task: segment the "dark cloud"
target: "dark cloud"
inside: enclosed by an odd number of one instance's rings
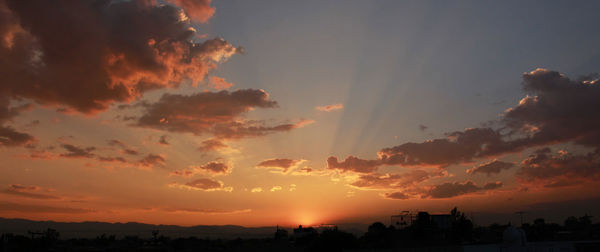
[[[35,199],[59,199],[59,197],[50,194],[40,193],[42,189],[38,186],[25,186],[17,184],[12,184],[5,190],[0,192],[2,193],[10,195]]]
[[[400,174],[377,174],[375,173],[362,175],[354,182],[350,184],[351,186],[364,189],[404,189],[407,187],[417,184],[437,175],[429,173],[423,170],[413,170],[408,172]]]
[[[563,143],[572,143],[597,150],[600,146],[600,109],[600,83],[598,75],[592,75],[572,80],[557,72],[541,69],[523,74],[523,86],[528,95],[520,101],[517,106],[507,109],[501,119],[496,122],[498,128],[486,127],[474,128],[448,133],[447,137],[434,139],[419,143],[410,142],[380,150],[377,159],[371,160],[360,159],[352,156],[340,164],[335,157],[328,157],[328,167],[366,173],[374,171],[381,165],[416,166],[431,166],[443,168],[455,164],[471,163],[476,159],[523,151],[527,148]],[[500,170],[509,169],[509,164],[497,162],[471,169],[472,172],[495,173]],[[593,158],[589,155],[580,159],[570,158],[574,162]]]
[[[284,158],[274,158],[276,159],[271,159],[265,160],[256,165],[258,166],[256,167],[271,168],[279,168],[284,172],[286,172],[291,168],[304,161],[302,160],[295,160]]]
[[[424,131],[428,129],[428,126],[422,125],[424,124],[419,124],[419,129],[420,131]]]
[[[121,152],[121,153],[129,155],[137,155],[140,153],[136,150],[130,149],[123,149]]]
[[[472,169],[467,170],[466,172],[470,174],[483,173],[488,175],[500,173],[502,170],[506,170],[511,168],[515,166],[513,163],[496,160],[494,160],[487,163],[481,164],[472,168]]]
[[[108,141],[108,145],[111,146],[116,146],[122,149],[121,150],[120,152],[123,154],[130,155],[138,155],[139,153],[138,151],[130,148],[124,143],[122,141],[115,139],[113,139]]]
[[[34,141],[35,139],[34,137],[26,133],[19,132],[9,126],[0,126],[0,146],[11,147],[17,146],[21,146],[25,145]]]
[[[104,162],[111,162],[116,163],[114,162],[121,163],[129,163],[125,158],[121,157],[98,157],[98,160]]]
[[[586,154],[578,155],[572,154],[562,151],[557,154],[552,154],[550,148],[544,148],[536,151],[521,163],[521,167],[516,176],[521,182],[541,185],[547,187],[557,187],[574,185],[576,182],[589,181],[598,181],[600,178],[600,151],[598,150]]]
[[[144,106],[146,111],[139,119],[136,125],[142,127],[148,127],[173,132],[181,132],[192,133],[198,135],[209,133],[219,134],[225,136],[233,134],[225,132],[228,129],[235,131],[239,128],[243,128],[247,124],[236,125],[235,121],[241,114],[245,113],[254,108],[272,108],[277,106],[277,102],[268,100],[268,94],[261,90],[246,89],[232,92],[225,91],[215,92],[206,92],[189,95],[169,94],[165,94],[156,102]]]
[[[93,151],[97,149],[94,147],[80,147],[69,144],[63,144],[62,146],[66,151],[67,149],[67,153],[63,153],[59,155],[62,157],[71,158],[91,158],[95,156],[92,152]]]
[[[392,192],[388,193],[385,193],[384,196],[389,199],[395,199],[400,200],[409,199],[410,197],[410,196],[402,192]]]
[[[600,147],[600,99],[600,82],[597,75],[583,77],[577,80],[572,80],[557,72],[538,68],[534,71],[522,74],[524,90],[530,93],[520,101],[518,105],[507,110],[503,119],[506,125],[526,136],[515,141],[520,145],[529,147],[571,141],[585,146]]]
[[[78,214],[95,212],[94,210],[88,209],[79,208],[59,207],[42,205],[38,205],[20,204],[9,202],[0,202],[0,212],[7,212],[30,213],[53,213],[74,214]]]
[[[126,148],[125,142],[124,144],[122,141],[116,139],[112,139],[108,141],[108,145],[113,146],[117,146],[122,148]]]
[[[163,135],[161,136],[160,137],[158,143],[162,145],[168,145],[170,144],[167,139],[168,137],[167,135]]]
[[[173,212],[182,212],[197,213],[214,215],[225,214],[232,214],[249,213],[253,211],[250,209],[230,210],[210,209],[190,208],[168,208],[164,210],[166,211]]]
[[[137,162],[138,165],[143,167],[150,168],[154,166],[164,166],[166,161],[165,158],[160,155],[152,154],[148,154]]]
[[[369,160],[361,159],[357,157],[353,156],[349,156],[343,161],[339,163],[338,159],[332,156],[327,159],[327,169],[339,170],[343,172],[350,171],[361,173],[369,173],[375,171],[382,162],[379,160]]]
[[[34,137],[26,133],[19,132],[12,127],[3,125],[7,122],[11,120],[22,112],[27,110],[31,108],[31,104],[27,104],[13,107],[10,106],[10,101],[7,96],[3,96],[0,88],[0,146],[9,147],[19,146],[23,146],[30,143],[36,139]]]
[[[450,133],[447,138],[435,139],[420,143],[405,143],[401,145],[389,148],[382,149],[378,154],[381,162],[389,165],[412,166],[430,166],[445,167],[454,164],[458,164],[472,161],[475,157],[482,157],[503,152],[506,144],[502,139],[502,135],[497,131],[490,128],[471,128],[463,131],[458,131]]]
[[[200,189],[205,190],[217,189],[222,187],[222,183],[216,180],[214,180],[206,178],[200,178],[202,179],[197,179],[187,183],[185,184],[188,186]]]
[[[472,193],[480,192],[497,189],[503,185],[502,182],[493,182],[487,183],[482,187],[478,186],[471,181],[462,182],[450,182],[437,185],[431,187],[427,193],[422,197],[437,198],[449,198]]]
[[[215,12],[215,8],[210,6],[211,0],[167,0],[167,1],[175,4],[182,7],[187,15],[195,21],[204,23],[213,16]]]
[[[12,97],[28,98],[41,104],[59,106],[63,112],[77,111],[81,113],[92,114],[105,110],[111,103],[132,101],[147,91],[169,87],[177,87],[182,81],[189,80],[194,84],[201,80],[220,62],[241,51],[219,37],[197,43],[192,41],[195,33],[178,8],[170,5],[156,5],[154,1],[137,0],[127,1],[108,0],[102,1],[34,0],[30,1],[6,0],[0,3],[0,36],[3,40],[0,46],[0,76],[4,76],[0,94],[8,94]],[[215,12],[208,1],[186,1],[172,0],[176,4],[180,4],[193,19],[205,21]]]
[[[197,167],[198,169],[212,173],[219,174],[229,173],[230,171],[228,165],[220,162],[210,162],[203,165]]]
[[[198,147],[198,150],[206,152],[207,151],[213,151],[228,147],[228,145],[217,139],[209,139],[204,141],[203,141],[200,147]]]
[[[169,186],[179,188],[191,190],[210,191],[223,191],[230,192],[234,189],[231,187],[225,187],[223,183],[223,182],[216,180],[208,178],[199,178],[201,179],[196,179],[187,183],[183,184],[180,184],[176,182],[170,184]]]

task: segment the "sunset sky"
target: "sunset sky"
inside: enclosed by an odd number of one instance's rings
[[[56,0],[0,0],[0,217],[63,221],[145,222],[155,224],[260,226],[384,221],[403,210],[445,212],[455,207],[489,221],[508,222],[515,211],[527,211],[530,218],[541,216],[558,223],[571,214],[600,216],[600,27],[600,1],[268,1],[222,0]]]

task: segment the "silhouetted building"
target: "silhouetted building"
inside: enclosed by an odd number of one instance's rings
[[[299,227],[293,230],[294,234],[293,235],[295,239],[311,235],[315,235],[317,234],[317,230],[312,227],[303,228],[302,225],[299,225]]]
[[[446,229],[450,229],[452,226],[452,216],[449,214],[431,214],[430,217],[431,223],[432,223],[437,226],[437,228],[444,230]]]
[[[276,231],[274,237],[275,240],[283,240],[288,238],[288,231],[284,229],[279,228],[279,226],[277,226]]]
[[[391,225],[398,229],[402,229],[407,227],[411,225],[416,219],[416,215],[415,214],[410,212],[411,211],[401,211],[403,212],[398,215],[392,215],[391,218]]]
[[[424,225],[428,225],[432,224],[438,226],[436,227],[443,230],[452,228],[452,216],[449,214],[430,214],[424,211],[418,212],[402,211],[402,213],[398,215],[391,215],[391,225],[398,229],[403,229],[414,224]]]

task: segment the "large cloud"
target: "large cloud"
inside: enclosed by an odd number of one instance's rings
[[[511,128],[527,134],[524,138],[517,140],[520,145],[533,146],[571,141],[587,146],[600,147],[600,108],[600,83],[597,76],[592,75],[576,80],[572,80],[557,72],[543,69],[537,69],[523,75],[524,87],[530,94],[521,100],[518,105],[507,110],[504,116],[504,122]]]
[[[540,185],[546,187],[557,187],[573,185],[586,181],[590,181],[597,182],[600,178],[600,151],[596,150],[595,152],[580,155],[576,155],[561,151],[557,154],[552,154],[550,148],[544,148],[535,151],[532,155],[521,163],[521,169],[516,173],[517,179],[525,183]]]
[[[491,182],[487,183],[483,186],[478,186],[471,181],[466,181],[462,183],[460,182],[450,182],[437,185],[431,187],[430,190],[422,197],[437,198],[449,198],[467,194],[492,190],[499,188],[503,185],[501,182]]]
[[[357,157],[353,156],[349,156],[340,163],[336,157],[331,156],[327,160],[327,169],[339,170],[343,172],[348,171],[356,172],[361,173],[369,173],[375,171],[381,163],[379,160],[369,160],[361,159]]]
[[[466,172],[470,174],[483,173],[488,175],[500,173],[502,170],[506,170],[511,168],[515,166],[514,165],[513,163],[496,160],[494,160],[489,162],[476,166],[471,169],[467,170]]]
[[[292,168],[305,161],[303,160],[296,160],[284,158],[276,158],[274,159],[268,159],[263,161],[258,164],[257,163],[257,167],[264,168],[272,168],[279,169],[284,173],[288,172],[289,171],[291,167]]]
[[[430,173],[423,170],[413,170],[408,172],[400,174],[369,174],[361,175],[358,180],[350,184],[351,186],[362,189],[382,189],[386,190],[395,189],[404,189],[408,187],[420,183],[430,178],[434,175]]]
[[[211,0],[166,0],[180,6],[182,6],[188,16],[197,21],[202,22],[207,22],[207,20],[213,16],[215,12],[215,8],[210,6]]]
[[[0,192],[6,194],[21,197],[36,199],[59,199],[59,197],[51,194],[44,193],[41,191],[44,191],[41,187],[37,186],[26,186],[18,184],[12,184],[5,190]],[[49,190],[44,190],[47,191]]]
[[[597,149],[600,145],[600,95],[600,82],[597,75],[586,76],[576,80],[572,80],[557,72],[543,69],[538,69],[523,74],[523,86],[528,95],[516,106],[508,109],[497,123],[497,128],[488,127],[470,128],[465,130],[448,133],[447,137],[434,139],[419,143],[410,142],[380,150],[376,160],[361,159],[351,156],[341,163],[334,157],[329,157],[327,161],[330,168],[366,173],[372,172],[382,165],[415,166],[430,166],[443,168],[455,164],[462,164],[472,162],[476,159],[485,158],[522,151],[527,148],[562,143],[571,143]],[[509,168],[509,165],[496,162],[483,167],[477,167],[471,171],[493,173],[500,170]]]
[[[182,81],[189,80],[194,84],[203,79],[210,70],[215,68],[216,64],[241,51],[222,39],[217,38],[198,43],[191,41],[196,34],[178,8],[170,5],[156,5],[154,1],[136,0],[129,1],[99,0],[70,1],[64,0],[51,1],[39,0],[26,1],[14,0],[0,1],[0,43],[0,73],[3,77],[0,94],[32,99],[41,104],[65,107],[65,111],[75,111],[92,114],[105,110],[111,103],[131,101],[147,91],[168,87],[177,87]],[[175,1],[175,5],[181,3],[191,17],[204,21],[215,11],[209,6],[210,1]]]
[[[211,134],[220,139],[237,139],[246,137],[261,136],[271,133],[291,130],[302,126],[304,121],[294,124],[289,123],[272,126],[267,126],[261,121],[244,120],[242,116],[247,112],[256,108],[272,108],[277,107],[277,102],[269,99],[269,95],[262,90],[246,89],[231,92],[227,91],[198,93],[189,95],[165,94],[155,103],[141,103],[146,112],[138,119],[136,126],[153,128],[172,132],[191,133],[196,135]]]
[[[21,146],[31,142],[35,140],[34,137],[26,133],[19,132],[13,128],[9,126],[3,125],[7,122],[11,120],[22,112],[30,109],[32,104],[26,104],[18,106],[10,107],[10,100],[7,96],[3,96],[0,92],[0,146],[12,147],[13,146]]]

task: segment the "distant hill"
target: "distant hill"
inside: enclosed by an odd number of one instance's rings
[[[225,239],[232,239],[241,238],[245,239],[254,238],[266,238],[273,237],[276,227],[246,227],[233,225],[213,226],[206,226],[202,225],[187,227],[172,225],[157,225],[138,223],[134,222],[124,223],[88,222],[65,222],[43,221],[36,221],[21,219],[12,219],[0,218],[0,233],[10,233],[27,235],[27,231],[43,231],[49,228],[57,230],[60,234],[60,239],[79,238],[94,238],[102,234],[111,235],[116,235],[117,237],[132,236],[137,236],[141,238],[148,238],[152,236],[152,230],[160,230],[159,234],[173,238],[194,236],[198,238]]]

